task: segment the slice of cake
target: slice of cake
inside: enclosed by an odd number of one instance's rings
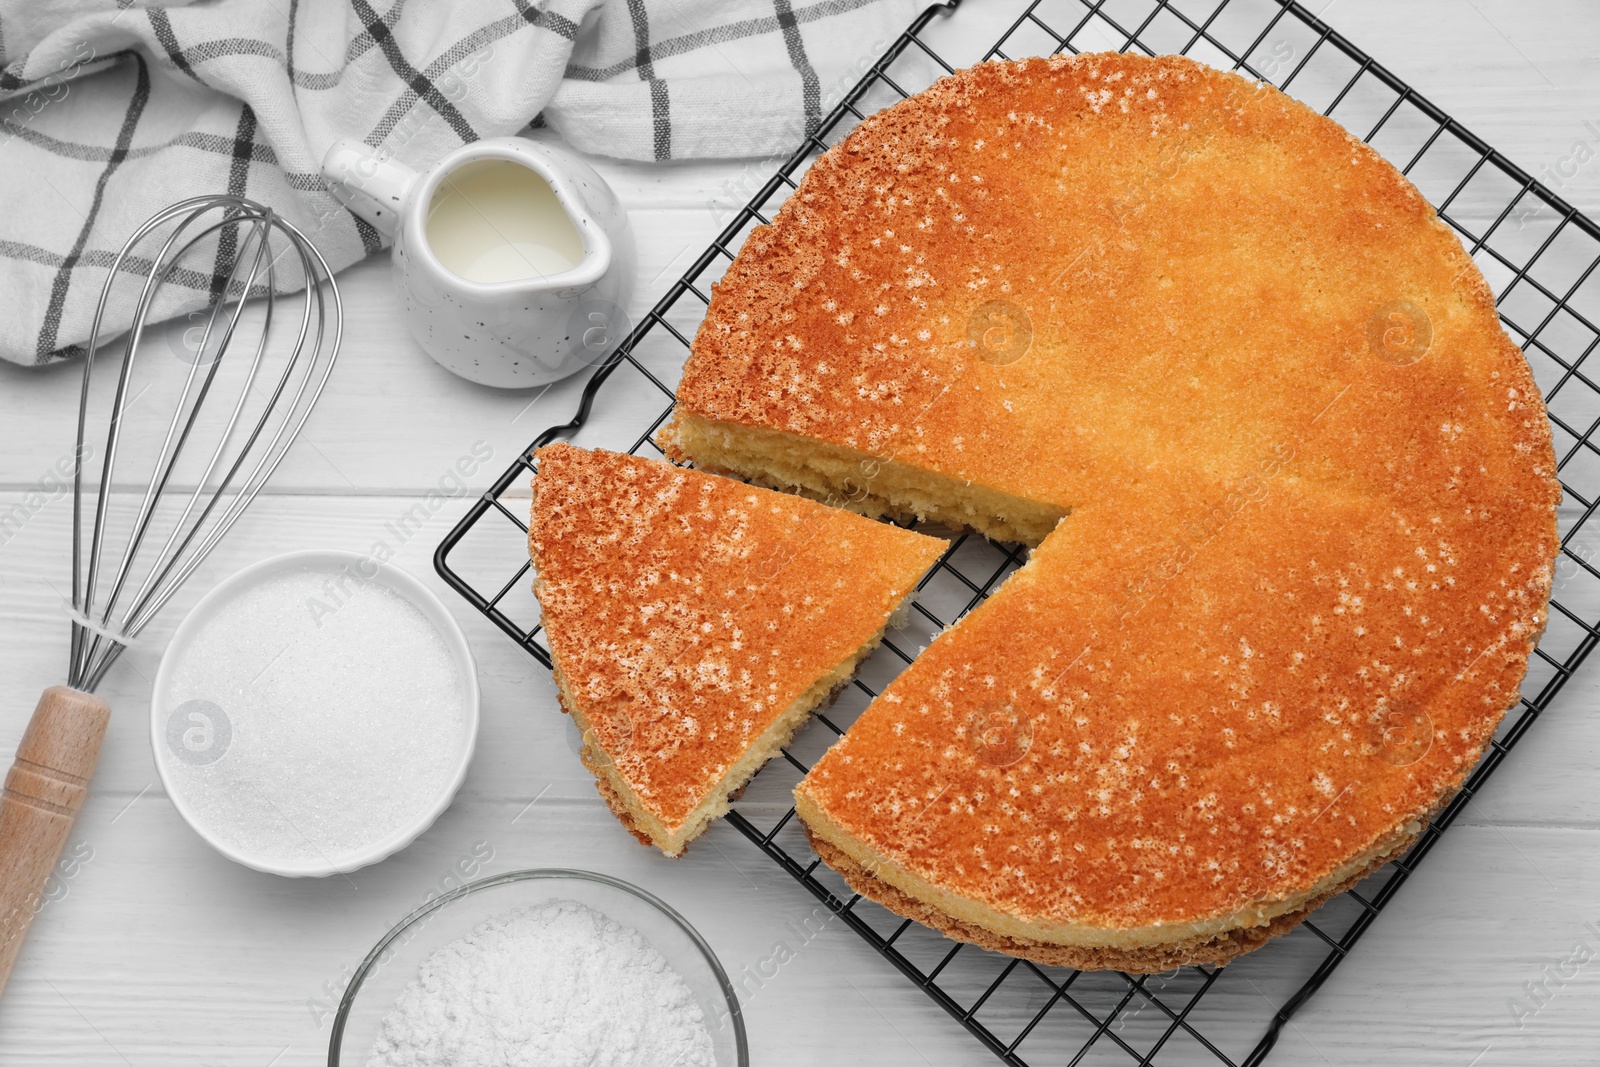
[[[1471,772],[1511,705],[1548,614],[1559,490],[1549,422],[1528,364],[1499,324],[1493,295],[1459,239],[1397,169],[1335,123],[1272,88],[1177,57],[1090,55],[980,64],[870,118],[814,163],[770,226],[755,230],[718,284],[683,376],[665,445],[675,458],[816,494],[844,497],[865,513],[936,518],[1039,547],[981,608],[941,635],[869,707],[799,786],[796,804],[820,855],[864,895],[957,937],[1050,964],[1157,972],[1179,963],[1221,963],[1265,941],[1406,845]]]
[[[872,652],[922,576],[948,547],[946,542],[801,498],[648,459],[559,443],[537,450],[530,533],[535,582],[563,708],[573,716],[584,737],[583,760],[611,808],[636,837],[673,857],[729,807],[729,800]]]

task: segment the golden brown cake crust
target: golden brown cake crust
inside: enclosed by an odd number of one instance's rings
[[[793,496],[654,461],[561,443],[538,450],[530,526],[530,554],[537,572],[535,587],[563,701],[585,732],[586,764],[601,782],[601,794],[635,834],[651,835],[648,820],[657,819],[660,835],[679,836],[739,782],[728,780],[757,742],[809,692],[849,666],[862,647],[874,643],[895,609],[946,547],[946,542]],[[671,853],[681,850],[681,841],[656,840]]]
[[[1263,926],[1226,929],[1214,935],[1199,935],[1153,947],[1130,949],[1077,947],[1003,935],[954,917],[884,881],[836,847],[807,830],[808,841],[821,859],[841,875],[852,889],[902,917],[913,919],[958,941],[1045,965],[1090,970],[1112,969],[1133,974],[1158,974],[1180,966],[1222,965],[1295,928],[1325,902],[1354,887],[1393,858],[1403,855],[1416,838],[1408,836],[1393,850],[1329,890],[1318,894],[1297,910],[1277,916]]]
[[[603,753],[597,751],[586,739],[579,750],[580,761],[594,777],[597,791],[614,815],[628,832],[643,845],[649,846],[653,844],[650,835],[638,825],[623,798],[611,784],[605,772]],[[564,695],[558,687],[557,699],[563,713],[573,716]]]
[[[1302,910],[1309,893],[1458,789],[1512,704],[1547,616],[1559,494],[1547,416],[1527,363],[1500,327],[1489,288],[1453,233],[1402,175],[1344,130],[1279,92],[1177,57],[1090,56],[982,64],[871,118],[815,163],[772,224],[753,233],[717,288],[678,392],[682,416],[772,431],[910,465],[1071,512],[994,596],[931,644],[815,766],[798,791],[848,837],[919,879],[1028,927],[1107,935]]]

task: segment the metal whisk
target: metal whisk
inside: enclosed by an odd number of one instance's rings
[[[98,303],[84,361],[73,495],[71,638],[67,686],[50,686],[40,699],[0,796],[0,991],[4,986],[45,885],[84,798],[111,709],[92,693],[114,662],[234,524],[283,459],[322,392],[336,359],[342,336],[342,305],[328,263],[300,230],[265,205],[237,196],[214,195],[184,200],[151,217],[124,245],[112,266]],[[190,364],[125,538],[112,535],[116,475],[130,464],[125,453],[151,442],[124,439],[130,410],[161,377],[134,391],[135,371],[151,361],[144,344],[147,324],[166,284],[209,287],[209,310],[197,345],[178,353]],[[144,277],[128,321],[122,364],[107,402],[91,386],[102,333],[118,282]],[[104,417],[107,427],[91,526],[84,500],[84,461],[91,454],[90,425]],[[278,301],[301,301],[298,330],[280,368],[271,341]],[[280,281],[304,283],[294,297],[279,295]],[[250,354],[230,351],[253,332]]]

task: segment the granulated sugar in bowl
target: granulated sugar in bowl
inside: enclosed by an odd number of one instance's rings
[[[437,598],[404,571],[352,553],[317,551],[287,554],[244,569],[209,592],[177,629],[158,670],[152,701],[152,742],[158,770],[175,807],[201,836],[225,855],[255,869],[290,876],[322,876],[375,863],[410,843],[448,806],[463,778],[476,741],[478,690],[473,662],[462,632]]]

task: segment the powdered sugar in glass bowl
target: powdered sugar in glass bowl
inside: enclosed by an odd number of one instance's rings
[[[395,1036],[414,1049],[425,1044],[431,1009],[444,1019],[457,998],[472,1004],[493,1003],[493,989],[457,987],[495,981],[487,975],[520,970],[504,994],[573,997],[567,987],[543,989],[549,978],[572,968],[572,939],[593,929],[595,940],[590,967],[612,961],[635,972],[630,976],[620,971],[614,993],[623,999],[630,984],[654,983],[685,1017],[687,1031],[704,1031],[717,1067],[748,1067],[748,1048],[736,993],[709,945],[679,913],[647,891],[602,874],[568,869],[525,870],[480,880],[440,896],[407,916],[368,953],[349,983],[336,1015],[329,1048],[328,1067],[367,1067],[381,1038],[392,1054],[375,1062],[432,1063],[434,1059],[393,1055]],[[514,1022],[485,1018],[483,1027],[465,1027],[497,1045]],[[509,1053],[549,1051],[511,1038],[490,1057],[497,1064]],[[450,1035],[452,1065],[475,1038],[458,1026]],[[547,969],[537,960],[509,967],[513,950],[550,953]],[[589,1025],[604,1012],[575,1011],[574,1025]],[[664,962],[671,975],[649,975],[650,963]],[[535,1012],[521,1012],[536,1026],[544,1025]]]

